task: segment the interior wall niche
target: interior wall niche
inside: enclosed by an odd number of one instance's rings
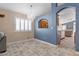
[[[39,28],[48,28],[48,20],[44,19],[41,19],[38,24]]]

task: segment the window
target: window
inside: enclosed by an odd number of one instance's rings
[[[16,20],[16,31],[20,31],[20,21],[17,17]]]
[[[31,20],[28,20],[28,24],[29,30],[30,32],[32,27],[31,26]]]
[[[16,18],[16,31],[20,32],[25,31],[31,31],[32,29],[31,23],[32,21],[31,20],[27,20],[19,18]]]
[[[25,31],[29,30],[28,29],[28,22],[29,21],[25,20]]]
[[[24,31],[24,20],[22,18],[20,21],[21,23],[21,27],[20,25],[21,29],[19,30]]]

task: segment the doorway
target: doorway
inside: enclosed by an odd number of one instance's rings
[[[66,8],[57,13],[57,43],[59,47],[69,48],[74,49],[75,47],[76,38],[75,40],[76,27],[75,29],[76,25],[76,8],[74,7],[68,7],[70,8]]]

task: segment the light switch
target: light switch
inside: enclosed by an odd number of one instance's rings
[[[50,28],[53,29],[53,27]]]

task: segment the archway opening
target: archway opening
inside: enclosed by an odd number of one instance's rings
[[[61,47],[69,48],[74,49],[75,47],[76,38],[75,40],[76,27],[76,8],[74,7],[70,7],[65,9],[64,9],[57,13],[57,44]]]

